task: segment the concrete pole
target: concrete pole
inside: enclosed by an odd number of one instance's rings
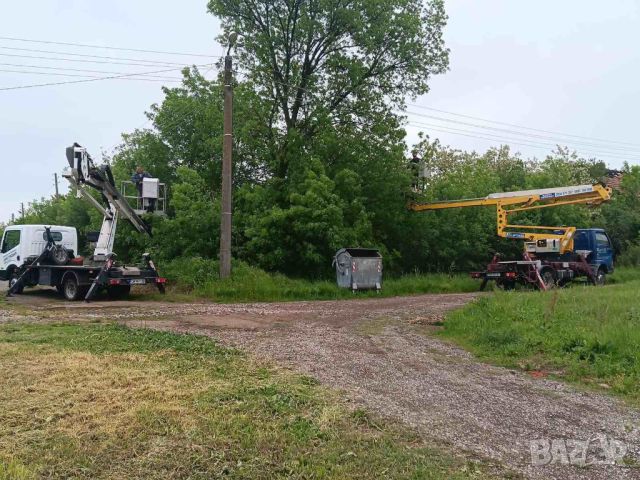
[[[59,196],[58,178],[58,177],[57,173],[54,173],[55,187],[55,195],[57,199]]]
[[[233,89],[232,88],[232,58],[228,51],[225,57],[224,80],[224,110],[223,141],[222,164],[222,197],[221,216],[220,239],[220,266],[219,270],[220,278],[228,278],[231,273],[231,240],[232,218],[232,150],[233,146],[232,125]]]

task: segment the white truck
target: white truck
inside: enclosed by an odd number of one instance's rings
[[[75,144],[67,149],[67,157],[71,171],[63,176],[76,188],[77,193],[102,212],[104,216],[100,232],[96,240],[93,255],[87,259],[78,255],[78,241],[76,229],[68,226],[24,225],[11,225],[6,228],[0,244],[0,280],[9,280],[8,295],[22,292],[25,287],[40,285],[55,287],[69,301],[83,299],[89,301],[99,290],[104,289],[112,299],[128,296],[132,285],[154,284],[163,294],[166,278],[160,277],[149,254],[144,254],[141,265],[123,265],[116,262],[113,250],[118,214],[122,215],[131,222],[138,231],[151,235],[151,229],[117,190],[109,165],[95,166],[85,148]],[[99,191],[102,203],[87,191],[87,186]]]

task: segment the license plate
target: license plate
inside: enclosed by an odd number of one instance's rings
[[[132,285],[141,285],[146,283],[145,279],[131,279],[130,281],[129,279],[129,284]]]
[[[501,273],[497,272],[499,273],[487,273],[486,276],[492,278],[496,278],[501,277]]]

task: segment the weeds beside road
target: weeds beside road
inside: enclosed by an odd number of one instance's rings
[[[636,404],[640,404],[640,275],[639,269],[621,269],[612,277],[610,285],[600,288],[581,286],[544,292],[497,292],[493,295],[480,298],[466,307],[449,315],[442,335],[460,344],[482,359],[506,366],[532,371],[536,376],[550,374],[557,377],[615,393]]]
[[[169,300],[184,301],[191,299],[206,299],[210,301],[226,303],[235,302],[244,302],[312,300],[330,300],[367,297],[386,297],[426,293],[447,293],[472,292],[478,289],[479,283],[465,274],[459,273],[450,275],[438,273],[426,274],[410,274],[395,278],[383,277],[383,287],[380,292],[370,291],[361,291],[354,295],[350,290],[337,287],[335,280],[316,280],[294,279],[275,273],[269,273],[235,260],[231,278],[223,280],[219,278],[217,261],[198,258],[176,260],[161,267],[161,273],[171,279]],[[152,299],[162,300],[161,295],[150,295]]]

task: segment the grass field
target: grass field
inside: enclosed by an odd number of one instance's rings
[[[218,265],[216,261],[196,258],[180,259],[163,266],[160,272],[171,280],[169,288],[170,295],[163,297],[152,295],[154,299],[185,301],[196,298],[201,298],[219,302],[282,301],[305,300],[325,300],[354,298],[354,294],[348,289],[337,288],[335,280],[315,280],[293,279],[280,274],[269,273],[238,261],[234,262],[234,269],[231,279],[223,280],[218,279]],[[358,297],[370,297],[407,295],[425,293],[447,293],[476,291],[479,287],[479,282],[472,279],[466,274],[451,275],[436,273],[432,274],[411,274],[396,278],[384,278],[381,292],[369,291],[356,292]]]
[[[362,410],[350,410],[332,393],[305,377],[257,365],[237,351],[225,349],[204,338],[105,325],[10,325],[0,327],[0,479],[63,478],[246,478],[257,479],[290,478],[377,478],[454,479],[487,477],[484,467],[425,444],[412,434],[374,420]]]
[[[506,366],[545,373],[618,394],[635,404],[640,402],[640,269],[621,269],[612,276],[610,284],[604,287],[580,286],[543,292],[522,291],[510,292],[497,292],[493,295],[483,297],[466,307],[448,316],[442,335],[462,345],[482,359]]]

